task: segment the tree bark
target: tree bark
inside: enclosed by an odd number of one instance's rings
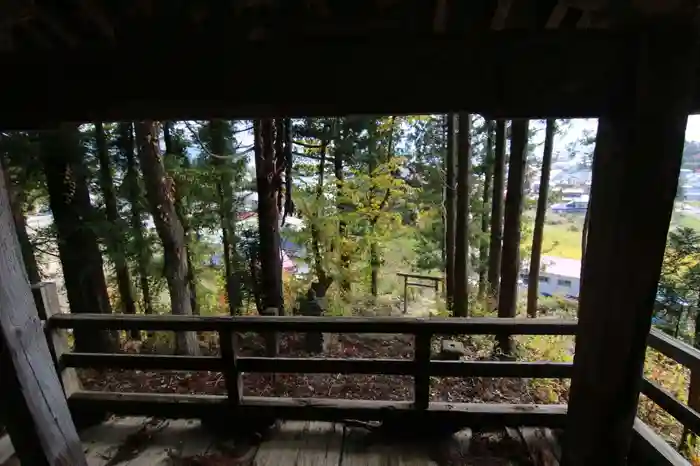
[[[489,258],[488,276],[489,294],[489,305],[490,309],[496,308],[499,298],[502,243],[503,237],[504,187],[505,165],[506,156],[505,123],[504,119],[496,121],[495,138],[495,149],[493,169],[493,190],[490,221]]]
[[[469,217],[471,157],[471,114],[460,113],[458,119],[458,161],[456,194],[457,200],[457,213],[455,237],[455,271],[453,313],[454,317],[468,317],[469,267]]]
[[[456,197],[457,142],[456,140],[457,132],[456,114],[447,114],[447,135],[445,171],[446,175],[445,186],[445,237],[445,271],[446,305],[449,313],[453,310],[455,290],[455,262],[456,252],[455,248],[456,234],[456,214],[457,210]]]
[[[150,252],[143,231],[141,204],[142,195],[134,149],[133,123],[119,123],[119,143],[121,151],[126,160],[127,170],[126,177],[131,208],[131,228],[135,238],[135,242],[138,252],[138,272],[143,301],[143,312],[147,315],[153,314],[153,307],[150,289],[149,274]]]
[[[486,153],[484,163],[484,180],[482,196],[481,229],[481,237],[479,249],[479,272],[477,298],[479,302],[483,302],[486,293],[488,268],[489,232],[491,193],[491,186],[493,175],[494,156],[493,151],[493,141],[494,137],[493,130],[494,122],[488,119],[486,122]]]
[[[347,129],[342,127],[337,148],[334,153],[334,172],[336,183],[336,210],[339,217],[338,228],[338,242],[341,253],[341,268],[340,285],[343,295],[346,296],[351,290],[351,284],[349,278],[350,256],[345,243],[347,226],[344,217],[345,214],[348,209],[348,202],[343,191],[344,181],[343,167],[347,146]]]
[[[89,223],[99,221],[90,202],[85,166],[83,162],[84,152],[78,127],[74,124],[63,124],[57,129],[44,133],[41,140],[41,153],[45,170],[51,208],[58,237],[58,247],[67,295],[72,313],[94,313],[111,314],[112,310],[109,300],[103,269],[103,261],[96,235]],[[116,349],[116,340],[111,332],[78,329],[74,331],[76,352],[108,352]]]
[[[237,272],[235,252],[233,248],[235,244],[235,213],[234,209],[231,167],[224,166],[224,158],[212,157],[211,162],[219,172],[217,180],[217,194],[219,198],[219,211],[220,225],[222,232],[222,239],[225,274],[226,291],[229,310],[230,315],[235,316],[241,303],[240,286]],[[226,140],[226,122],[222,120],[210,120],[209,127],[211,152],[220,157],[224,157],[228,155]]]
[[[138,122],[136,129],[136,136],[139,148],[138,154],[146,187],[146,194],[157,231],[163,246],[165,275],[169,290],[173,315],[193,315],[187,276],[188,272],[187,253],[184,228],[176,212],[173,180],[166,173],[160,153],[158,140],[158,125],[151,120]],[[177,332],[176,337],[176,350],[177,354],[196,355],[200,352],[195,332]]]
[[[179,190],[175,188],[174,198],[175,200],[175,209],[184,230],[185,240],[185,244],[187,248],[187,280],[189,289],[192,313],[194,315],[200,314],[197,296],[196,276],[195,276],[189,244],[191,239],[191,231],[186,213],[186,208],[182,201],[182,197]],[[163,130],[166,155],[177,158],[184,168],[189,168],[189,162],[184,151],[176,142],[172,135],[173,124],[170,120],[163,123]]]
[[[285,192],[284,215],[285,216],[294,214],[295,208],[292,197],[293,185],[293,175],[292,171],[293,165],[293,139],[292,135],[293,127],[290,117],[284,120],[285,134],[284,148],[285,158]]]
[[[273,119],[261,119],[254,122],[255,141],[255,158],[258,199],[259,244],[259,258],[262,270],[262,303],[264,309],[274,308],[283,316],[284,310],[282,282],[282,271],[279,226],[279,212],[277,206],[276,177],[276,159],[274,146],[275,134],[275,124]]]
[[[528,316],[533,318],[537,316],[537,303],[539,290],[538,287],[544,226],[546,213],[549,190],[549,183],[553,151],[553,140],[556,124],[555,120],[549,119],[546,124],[544,148],[539,191],[534,228],[531,256],[529,268],[528,288],[527,297],[527,312]]]
[[[121,220],[118,213],[117,200],[112,174],[111,166],[104,128],[102,122],[96,122],[95,127],[95,133],[97,153],[100,167],[100,186],[104,197],[106,217],[111,226],[107,236],[108,250],[114,264],[123,313],[128,314],[136,314],[136,307],[131,284],[131,279],[125,254],[122,245],[124,241],[123,232],[121,226]],[[135,339],[140,339],[140,330],[132,330],[131,337]]]
[[[498,317],[515,317],[517,311],[518,281],[520,265],[521,220],[523,205],[525,169],[527,160],[528,126],[528,120],[514,120],[512,124],[511,137],[511,153],[508,172],[508,184],[505,202],[505,211],[503,241],[501,264],[501,283],[498,310]],[[499,350],[505,355],[510,356],[513,352],[513,341],[510,335],[501,334],[497,336]]]

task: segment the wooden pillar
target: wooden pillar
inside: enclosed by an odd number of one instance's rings
[[[641,383],[646,345],[680,170],[685,131],[692,89],[695,43],[695,33],[691,25],[692,11],[682,19],[638,26],[629,54],[632,78],[620,83],[620,92],[626,93],[614,114],[600,119],[594,163],[587,251],[580,300],[580,313],[563,462],[567,466],[591,465],[610,466],[625,465],[630,443]]]
[[[0,378],[2,382],[0,402],[7,418],[11,420],[6,426],[21,463],[34,466],[86,465],[85,457],[62,390],[43,331],[22,260],[21,251],[14,227],[4,178],[0,172]]]

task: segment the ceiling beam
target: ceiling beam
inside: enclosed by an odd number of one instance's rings
[[[61,121],[156,119],[191,119],[362,114],[409,114],[465,111],[496,117],[594,117],[609,111],[631,71],[623,65],[629,40],[606,31],[587,31],[530,33],[509,31],[484,33],[457,39],[405,39],[398,42],[385,39],[297,42],[294,55],[279,54],[281,44],[235,46],[237,62],[245,65],[220,68],[221,57],[232,52],[214,38],[192,38],[186,43],[151,44],[149,48],[97,50],[16,57],[10,54],[0,55],[0,59],[12,74],[5,75],[6,83],[0,89],[0,129],[42,127]],[[185,56],[197,56],[197,66],[178,67],[178,73],[169,73],[167,87],[175,92],[157,92],[143,76],[160,76]],[[280,74],[279,69],[298,69],[298,57],[323,57],[323,74],[310,80],[304,72]],[[115,56],[130,57],[126,68]],[[465,63],[480,71],[464,73]],[[84,64],[89,56],[90,72],[86,74]]]

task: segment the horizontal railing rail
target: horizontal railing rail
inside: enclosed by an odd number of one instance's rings
[[[154,369],[222,372],[227,392],[227,396],[196,395],[134,394],[77,391],[69,395],[69,405],[87,410],[101,409],[139,414],[168,414],[181,416],[190,410],[194,413],[225,408],[246,411],[271,411],[289,418],[313,416],[351,418],[383,418],[400,413],[414,412],[441,418],[462,417],[473,422],[511,423],[515,425],[534,422],[544,425],[561,423],[566,409],[562,406],[508,405],[504,408],[478,403],[430,403],[430,377],[445,377],[570,378],[572,369],[571,363],[508,361],[448,361],[432,359],[432,338],[437,335],[509,334],[514,335],[574,335],[577,323],[572,320],[504,318],[445,318],[281,317],[253,316],[234,317],[54,314],[45,322],[48,333],[71,329],[217,332],[220,338],[221,356],[191,356],[63,352],[55,359],[60,371],[75,368],[109,368],[143,370]],[[413,376],[414,402],[386,402],[321,399],[295,399],[291,402],[278,398],[242,397],[242,373],[289,373],[380,374]],[[415,339],[413,359],[253,357],[239,355],[234,344],[234,334],[244,332],[267,333],[273,332],[328,333],[384,333],[413,335]],[[307,413],[309,407],[321,410],[322,414]]]
[[[252,316],[231,317],[225,316],[172,316],[109,314],[58,314],[52,316],[48,324],[52,328],[68,329],[75,328],[122,330],[178,331],[257,332],[311,332],[346,333],[434,334],[438,335],[479,334],[483,335],[505,333],[517,335],[574,335],[576,330],[576,320],[507,318],[431,318],[393,317],[386,318],[368,317]]]
[[[680,401],[665,389],[655,382],[644,378],[642,388],[642,393],[686,427],[696,434],[700,434],[700,413]],[[648,338],[648,346],[663,354],[678,363],[692,370],[700,370],[700,351],[693,347],[656,329],[652,329]]]
[[[573,370],[571,363],[507,361],[445,361],[432,359],[432,337],[438,335],[576,335],[576,320],[502,318],[454,318],[270,317],[136,316],[132,315],[62,314],[57,311],[57,298],[54,284],[41,284],[36,295],[42,302],[48,341],[72,411],[77,414],[106,412],[125,415],[147,415],[177,418],[217,416],[227,413],[244,416],[265,416],[287,419],[334,421],[348,419],[360,419],[405,422],[453,422],[471,426],[533,426],[564,427],[567,405],[526,405],[522,404],[430,402],[430,377],[492,377],[571,378]],[[234,344],[234,334],[244,332],[390,333],[414,335],[414,359],[356,359],[239,356]],[[390,374],[412,376],[414,380],[414,401],[391,401],[243,396],[242,373],[276,373]],[[178,356],[174,355],[85,353],[68,351],[64,330],[78,328],[96,330],[197,331],[219,333],[221,351],[219,356]],[[150,369],[222,372],[227,393],[223,395],[94,392],[81,390],[74,368]],[[691,429],[700,431],[700,416],[653,382],[644,379],[642,392]],[[700,351],[654,330],[649,335],[649,345],[689,368],[700,367]],[[661,447],[663,441],[638,419],[635,424],[635,445],[661,459],[664,464],[682,464],[680,456]]]

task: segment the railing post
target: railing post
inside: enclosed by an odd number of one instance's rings
[[[430,369],[431,347],[432,334],[428,332],[419,330],[414,336],[415,340],[414,359],[415,366],[414,371],[414,408],[420,410],[428,409],[430,397]]]
[[[266,353],[267,357],[277,357],[279,350],[279,334],[274,331],[270,332],[266,332],[262,335],[265,340],[266,348]],[[279,316],[279,310],[276,308],[270,307],[262,310],[262,315],[269,317],[275,317]]]
[[[70,351],[68,340],[67,331],[60,329],[50,329],[45,333],[50,352],[54,360],[54,364],[59,376],[66,398],[72,394],[83,389],[75,368],[65,368],[61,369],[60,363],[62,355]],[[47,323],[53,315],[61,313],[59,299],[55,282],[40,282],[40,283],[32,285],[32,289],[40,318]]]
[[[223,374],[227,390],[227,396],[233,408],[239,407],[242,395],[242,378],[238,366],[235,346],[236,342],[236,338],[233,332],[222,328],[219,332],[221,356],[224,362],[224,370]]]
[[[404,275],[404,297],[403,308],[403,312],[404,316],[407,312],[408,286],[408,277]]]

